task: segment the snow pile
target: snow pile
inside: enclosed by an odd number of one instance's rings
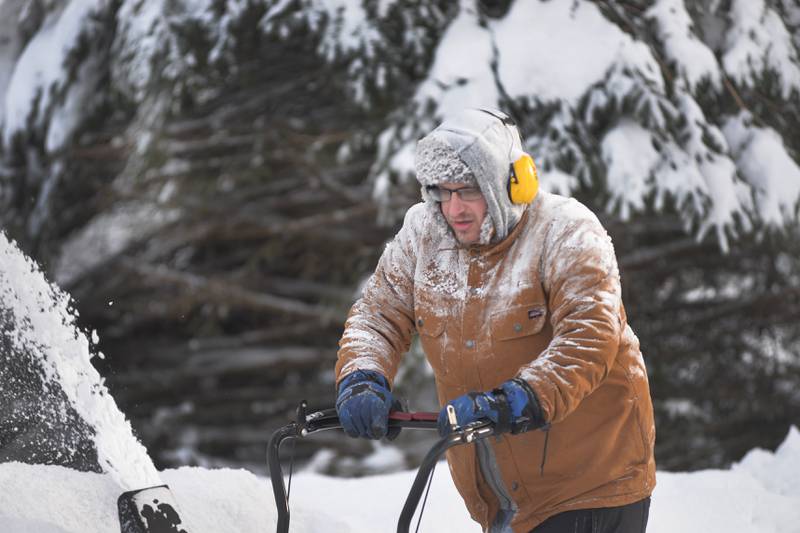
[[[111,475],[118,486],[133,489],[159,484],[159,477],[144,447],[133,436],[130,424],[119,410],[90,361],[92,356],[88,338],[75,324],[75,317],[67,294],[49,283],[34,262],[28,258],[0,231],[0,301],[4,312],[10,314],[10,323],[4,325],[4,334],[14,356],[37,358],[36,365],[44,374],[45,383],[63,391],[70,405],[95,432],[92,436],[97,452],[100,468]],[[43,390],[42,395],[51,393]]]
[[[729,470],[709,470],[692,473],[660,473],[650,512],[649,533],[728,533],[732,531],[746,531],[750,533],[793,533],[800,522],[800,480],[796,474],[800,469],[800,431],[793,427],[784,442],[775,453],[756,449]],[[0,466],[0,531],[23,531],[27,533],[119,533],[116,506],[119,490],[107,475],[77,472],[61,467],[7,463]],[[291,494],[291,532],[299,533],[370,533],[395,531],[398,518],[415,473],[408,472],[354,479],[337,479],[310,473],[300,473],[294,477]],[[275,530],[277,517],[269,481],[243,470],[188,468],[162,471],[162,478],[171,488],[181,510],[183,524],[190,533],[258,533]],[[479,532],[480,528],[470,520],[460,498],[453,487],[446,464],[437,465],[420,531],[443,533]]]
[[[800,480],[796,474],[800,469],[800,431],[793,426],[783,444],[773,453],[759,449],[753,450],[729,470],[709,470],[692,473],[659,473],[658,484],[652,503],[650,533],[685,532],[715,532],[788,533],[796,532],[800,521]]]

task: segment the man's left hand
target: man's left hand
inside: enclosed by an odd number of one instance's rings
[[[447,414],[447,406],[452,405],[455,411],[458,426],[464,426],[480,420],[487,420],[493,423],[496,434],[510,432],[516,434],[543,426],[544,422],[540,406],[535,394],[528,384],[520,379],[513,379],[503,383],[499,388],[485,392],[470,392],[454,399],[444,406],[439,413],[437,424],[439,434],[444,436],[450,433],[451,429]]]

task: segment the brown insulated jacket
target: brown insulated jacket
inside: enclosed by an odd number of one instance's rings
[[[381,372],[391,383],[416,329],[434,374],[441,404],[467,392],[491,390],[510,378],[521,377],[532,387],[541,405],[548,427],[517,435],[506,435],[451,449],[447,455],[452,477],[472,516],[487,531],[527,532],[553,514],[573,509],[620,506],[648,497],[655,487],[654,422],[646,371],[637,338],[627,323],[621,297],[619,276],[612,243],[596,217],[576,200],[541,192],[508,237],[496,245],[464,248],[457,243],[435,203],[421,203],[408,210],[402,229],[386,248],[375,271],[351,311],[341,340],[336,369],[337,381],[357,368]]]

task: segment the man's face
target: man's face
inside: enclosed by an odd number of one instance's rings
[[[467,200],[462,199],[460,195],[454,192],[461,189],[475,189],[463,184],[442,183],[438,187],[444,191],[451,191],[450,197],[446,202],[444,199],[440,202],[442,214],[460,242],[466,245],[477,243],[480,237],[481,226],[487,212],[487,204],[485,199],[481,194],[477,199]]]

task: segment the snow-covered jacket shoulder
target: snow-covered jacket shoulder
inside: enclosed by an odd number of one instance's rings
[[[613,243],[594,213],[576,200],[545,194],[535,217],[541,236],[535,236],[534,241],[540,244],[537,278],[542,287],[552,337],[546,348],[534,360],[518,369],[518,375],[530,383],[536,392],[546,417],[551,423],[560,421],[572,412],[583,398],[593,392],[607,375],[616,358],[621,341],[634,342],[633,332],[628,329],[622,303],[619,273]]]
[[[441,214],[433,202],[421,202],[411,207],[406,213],[402,227],[392,240],[386,245],[375,271],[365,283],[360,297],[352,307],[345,325],[344,334],[339,343],[340,347],[336,369],[337,382],[346,375],[356,370],[371,370],[380,372],[392,383],[401,357],[409,348],[414,328],[413,307],[414,279],[418,257],[425,254],[427,249],[438,248],[442,241],[447,240],[456,245]]]

